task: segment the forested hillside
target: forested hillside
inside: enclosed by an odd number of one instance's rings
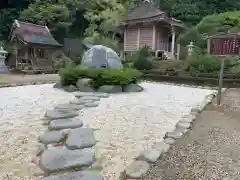
[[[8,36],[10,27],[14,19],[26,20],[35,23],[47,24],[56,38],[67,37],[87,37],[94,41],[104,38],[114,37],[114,33],[116,32],[116,28],[124,17],[126,16],[128,10],[139,4],[139,0],[16,0],[8,0],[8,4],[0,10],[1,19],[0,20],[0,40],[6,40]],[[203,1],[195,0],[153,0],[155,6],[167,12],[172,16],[183,21],[190,27],[198,23],[204,17],[216,13],[220,13],[228,11],[240,11],[240,0],[201,0]]]

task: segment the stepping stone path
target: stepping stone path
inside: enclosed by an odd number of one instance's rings
[[[94,137],[93,129],[87,127],[83,127],[83,122],[81,118],[78,113],[79,110],[84,110],[84,108],[90,108],[97,107],[101,98],[106,98],[110,96],[106,93],[76,92],[74,94],[77,99],[71,100],[69,103],[56,105],[53,110],[47,110],[45,114],[45,120],[48,126],[48,131],[38,137],[41,144],[41,151],[37,152],[36,156],[40,156],[39,167],[50,176],[42,178],[42,180],[103,180],[103,177],[99,173],[91,171],[89,168],[93,164],[95,160],[94,153],[87,149],[95,145],[97,141]],[[75,168],[74,169],[80,170],[87,167],[90,171],[82,171],[70,172],[66,174],[62,175],[60,171],[64,171]],[[59,172],[58,175],[50,175],[55,172]],[[59,147],[57,146],[62,145]]]
[[[66,143],[67,148],[70,149],[81,149],[91,147],[95,145],[96,143],[96,141],[93,135],[93,130],[90,128],[79,128],[74,130],[69,133]]]

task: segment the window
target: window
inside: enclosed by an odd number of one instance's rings
[[[41,58],[45,57],[44,56],[44,50],[42,49],[37,49],[37,56]]]

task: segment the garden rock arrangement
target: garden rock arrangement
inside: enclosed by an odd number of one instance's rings
[[[208,95],[202,103],[197,105],[195,108],[192,108],[190,114],[188,115],[183,116],[176,125],[175,130],[172,132],[168,132],[166,133],[164,138],[160,142],[156,142],[152,147],[143,151],[129,166],[125,168],[125,171],[121,174],[120,179],[128,180],[129,179],[140,179],[149,169],[151,164],[155,163],[161,156],[163,153],[167,152],[170,147],[170,145],[175,143],[175,139],[176,140],[180,138],[191,129],[192,123],[196,118],[197,115],[202,112],[202,111],[205,107],[207,105],[212,102],[212,100],[216,95],[218,93],[213,93],[209,95]]]
[[[83,122],[79,116],[78,111],[82,110],[86,107],[88,108],[97,106],[101,98],[106,98],[110,96],[105,93],[88,93],[78,92],[75,94],[76,98],[68,103],[70,104],[62,104],[55,106],[53,110],[47,110],[45,114],[44,123],[48,125],[48,131],[38,137],[40,142],[39,149],[36,155],[38,159],[37,164],[43,171],[45,175],[44,180],[63,180],[68,179],[91,180],[103,180],[103,177],[98,173],[91,170],[91,167],[95,161],[94,153],[92,151],[91,147],[93,147],[97,142],[94,136],[93,129],[84,126]],[[63,175],[64,174],[60,172],[69,172]],[[51,174],[56,173],[53,175]]]

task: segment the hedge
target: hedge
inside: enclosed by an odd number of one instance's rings
[[[76,85],[78,79],[83,78],[88,78],[92,79],[91,83],[93,87],[97,89],[98,88],[103,85],[118,85],[123,87],[133,83],[137,83],[137,82],[140,78],[142,74],[138,71],[133,69],[103,69],[87,68],[79,66],[75,67],[70,67],[62,69],[59,72],[60,77],[62,86],[63,85]]]

